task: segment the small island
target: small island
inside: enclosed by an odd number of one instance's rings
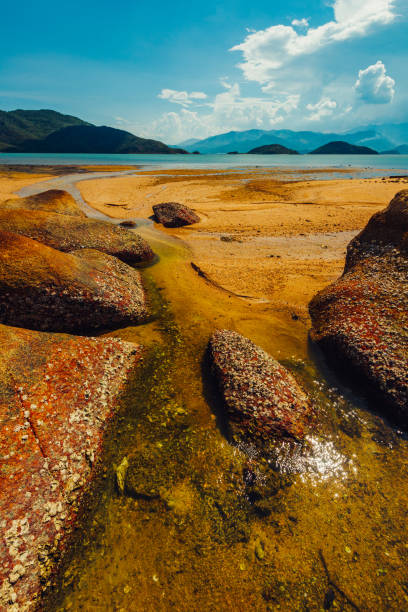
[[[279,155],[283,154],[288,155],[299,155],[298,151],[288,148],[279,144],[271,144],[269,145],[264,145],[253,149],[248,152],[248,154],[272,154]]]
[[[365,155],[369,154],[378,155],[378,152],[368,147],[362,146],[353,145],[347,142],[343,141],[332,141],[312,151],[311,150],[311,154],[319,154],[323,155],[332,154],[356,154]]]

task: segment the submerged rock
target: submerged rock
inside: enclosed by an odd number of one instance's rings
[[[147,316],[146,297],[139,272],[115,258],[95,250],[84,249],[73,254],[63,253],[40,243],[20,235],[0,231],[0,322],[45,331],[59,331],[78,332],[96,329],[123,326],[143,320]]]
[[[168,202],[155,205],[153,207],[154,214],[158,223],[162,224],[166,227],[177,227],[194,224],[200,221],[200,217],[191,209],[185,205],[173,202]]]
[[[88,218],[80,218],[51,212],[22,210],[5,210],[0,208],[0,230],[11,232],[29,237],[60,251],[70,251],[85,248],[92,248],[113,255],[126,262],[134,264],[152,261],[154,257],[154,253],[146,241],[139,235],[125,228],[113,225],[107,222]]]
[[[38,194],[21,198],[15,198],[7,200],[0,204],[0,209],[13,209],[11,210],[21,209],[50,212],[80,217],[86,217],[85,213],[81,210],[73,197],[67,191],[56,189],[51,189]]]
[[[212,366],[220,387],[224,399],[232,433],[241,437],[257,440],[266,440],[271,437],[302,439],[312,414],[312,407],[308,398],[291,374],[273,358],[248,339],[233,331],[227,330],[218,330],[211,337],[209,347]]]
[[[83,496],[99,467],[98,462],[106,424],[117,409],[120,395],[127,376],[141,357],[141,347],[112,338],[97,339],[36,332],[0,325],[0,534],[0,610],[33,610],[38,608],[38,596],[47,585],[61,554],[66,549]]]
[[[385,210],[374,215],[365,228],[349,245],[344,273],[338,280],[315,296],[309,306],[313,327],[311,333],[312,339],[319,344],[338,368],[349,370],[362,381],[379,402],[379,407],[388,415],[404,426],[408,426],[408,204],[408,189],[398,193]]]

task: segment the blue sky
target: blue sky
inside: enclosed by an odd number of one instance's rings
[[[408,121],[408,82],[406,77],[408,61],[408,0],[356,0],[310,1],[288,0],[279,4],[269,1],[246,0],[157,2],[89,0],[65,2],[21,0],[3,7],[0,28],[0,108],[7,110],[18,108],[49,108],[79,116],[94,123],[110,125],[173,143],[232,130],[285,128],[323,130],[343,130],[371,123]]]

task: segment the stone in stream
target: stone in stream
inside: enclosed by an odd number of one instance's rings
[[[232,433],[242,438],[257,441],[266,441],[272,437],[302,440],[312,415],[312,406],[307,396],[290,373],[267,353],[248,339],[233,331],[227,330],[217,330],[210,339],[209,348],[213,369],[223,396]]]
[[[127,376],[141,359],[142,351],[139,346],[112,338],[89,338],[37,332],[0,325],[0,598],[0,610],[40,610],[38,598],[54,573],[62,553],[66,550],[86,492],[101,466],[99,459],[106,425],[117,409]]]
[[[86,217],[85,213],[81,210],[73,197],[67,191],[56,189],[52,189],[33,195],[21,198],[13,198],[0,203],[0,209],[13,209],[11,210],[21,209],[50,212],[79,217]]]
[[[12,325],[45,331],[83,332],[92,329],[119,327],[145,320],[147,313],[146,298],[139,271],[111,256],[92,249],[83,249],[73,254],[63,253],[40,243],[20,235],[0,231],[0,322]]]
[[[0,208],[0,230],[16,233],[34,239],[60,251],[70,251],[85,248],[95,249],[117,257],[123,261],[133,264],[150,262],[154,259],[154,254],[148,243],[140,236],[128,229],[99,220],[69,216],[50,212],[22,210],[9,210]]]
[[[345,270],[339,279],[316,295],[309,307],[313,325],[311,333],[312,339],[319,344],[337,368],[351,372],[378,402],[378,406],[385,414],[408,428],[408,198],[408,189],[398,193],[385,210],[374,215],[363,230],[348,246]]]
[[[162,224],[166,227],[179,227],[196,223],[200,221],[200,217],[191,209],[185,205],[173,202],[168,202],[155,205],[153,207],[154,214],[157,222]]]

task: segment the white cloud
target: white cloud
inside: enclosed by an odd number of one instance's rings
[[[160,94],[158,96],[159,98],[167,100],[173,103],[179,104],[186,107],[198,100],[203,100],[207,98],[206,94],[202,92],[194,92],[180,91],[169,89],[162,89]]]
[[[314,121],[318,121],[325,117],[332,115],[337,107],[337,102],[327,97],[323,97],[315,104],[307,104],[306,109],[312,113],[307,119]]]
[[[294,19],[291,23],[292,26],[302,28],[307,28],[309,25],[309,19],[304,18],[300,20],[298,19]]]
[[[296,57],[316,53],[329,44],[365,35],[375,26],[384,25],[392,22],[396,16],[393,10],[395,0],[335,0],[333,5],[334,15],[334,20],[326,23],[316,28],[308,28],[305,34],[297,32],[293,26],[278,25],[249,34],[242,43],[235,46],[230,50],[242,52],[244,60],[239,66],[243,71],[247,79],[263,83],[270,80],[276,70],[288,64]]]
[[[355,90],[360,98],[367,103],[372,104],[381,104],[390,103],[393,99],[395,92],[395,80],[386,75],[386,69],[382,61],[377,61],[377,63],[370,66],[364,70],[360,70],[358,79],[355,85]]]
[[[179,142],[189,138],[203,138],[231,130],[244,130],[256,127],[264,129],[270,129],[283,121],[285,117],[298,107],[300,96],[295,94],[289,94],[283,95],[279,98],[263,97],[242,97],[238,83],[232,84],[225,81],[222,86],[226,89],[214,97],[214,101],[206,103],[206,110],[200,112],[184,108],[179,112],[167,112],[145,129],[143,133],[170,142]]]

